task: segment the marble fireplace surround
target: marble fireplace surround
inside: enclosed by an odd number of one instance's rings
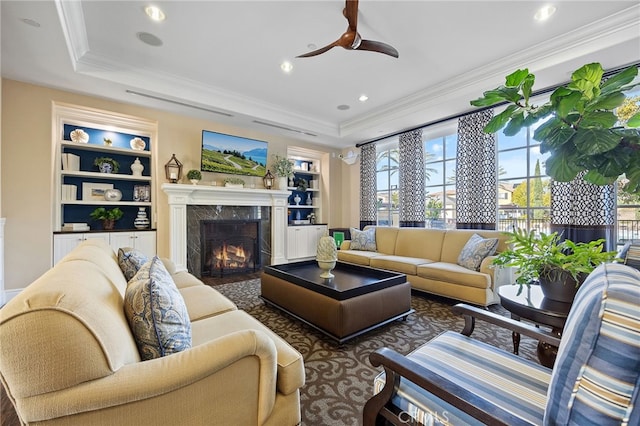
[[[187,206],[267,206],[271,208],[271,253],[270,264],[274,265],[288,262],[285,253],[287,217],[287,203],[289,192],[277,190],[234,188],[198,185],[173,184],[165,183],[161,188],[168,195],[169,213],[169,257],[175,264],[178,271],[187,270]]]

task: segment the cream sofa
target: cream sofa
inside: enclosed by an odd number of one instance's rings
[[[164,262],[185,301],[192,331],[192,348],[146,362],[141,359],[123,309],[123,298],[127,283],[112,249],[100,240],[88,240],[70,253],[54,267],[26,288],[0,310],[0,378],[23,424],[70,425],[297,425],[300,421],[299,389],[304,385],[304,367],[301,355],[287,343],[216,291],[186,272],[175,273],[169,261]]]
[[[497,254],[507,248],[506,241],[508,237],[499,231],[481,230],[449,230],[416,228],[374,227],[375,231],[376,251],[351,250],[351,240],[344,241],[338,252],[338,260],[403,273],[407,275],[413,289],[472,303],[483,306],[499,303],[497,290],[500,285],[513,283],[513,274],[510,268],[489,268],[495,255],[484,258],[478,271],[471,270],[457,264],[459,254],[471,236],[475,233],[485,238],[498,238]]]

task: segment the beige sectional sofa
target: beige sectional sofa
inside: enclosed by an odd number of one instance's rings
[[[404,273],[414,289],[483,306],[499,303],[497,288],[504,284],[512,284],[513,275],[511,269],[489,268],[494,256],[484,257],[478,271],[466,268],[458,264],[458,258],[464,246],[474,233],[486,238],[498,238],[497,253],[505,250],[508,237],[499,231],[481,230],[448,230],[417,228],[373,227],[375,231],[376,251],[351,250],[351,241],[344,241],[338,252],[338,260]]]
[[[127,283],[112,249],[100,240],[87,240],[0,309],[0,379],[24,424],[71,425],[297,425],[300,421],[299,389],[304,385],[304,369],[302,356],[283,340],[216,291],[186,272],[175,273],[169,261],[164,263],[184,299],[191,326],[192,348],[143,362],[122,307]]]

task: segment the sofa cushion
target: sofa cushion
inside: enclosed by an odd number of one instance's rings
[[[371,258],[370,263],[371,267],[403,273],[409,275],[417,275],[417,266],[434,262],[428,259],[386,255],[382,255]]]
[[[442,230],[418,228],[403,228],[398,232],[394,254],[398,256],[417,258],[429,259],[433,261],[441,261],[441,256],[442,244],[446,231]]]
[[[191,286],[178,289],[183,298],[189,315],[190,321],[194,321],[237,309],[236,305],[216,290],[209,286],[205,285]]]
[[[194,286],[204,286],[205,284],[199,279],[190,273],[186,271],[181,271],[171,275],[173,280],[177,288],[181,289]]]
[[[624,255],[624,264],[632,267],[636,269],[640,270],[640,244],[631,244],[627,249],[626,253]]]
[[[491,287],[491,276],[480,272],[476,272],[456,264],[441,262],[425,264],[417,266],[417,276],[427,279],[445,282],[450,282],[465,286],[486,289]]]
[[[168,272],[159,258],[156,256],[143,265],[129,283],[125,295],[124,311],[136,341],[141,358],[147,360],[160,357],[191,348],[191,326],[187,309],[184,300]]]
[[[259,330],[267,334],[274,342],[277,353],[277,390],[286,395],[296,391],[304,385],[305,379],[304,363],[301,354],[275,333],[249,314],[241,310],[237,310],[197,321],[192,324],[193,336],[193,345],[196,346],[240,330]]]
[[[473,234],[469,239],[458,256],[458,264],[468,269],[478,271],[484,258],[494,253],[498,244],[498,238],[484,238],[477,234]]]
[[[130,247],[118,248],[118,263],[127,281],[130,281],[142,266],[149,261],[148,257],[140,251]]]
[[[355,228],[351,228],[351,243],[350,247],[352,250],[375,251],[377,250],[376,243],[376,228],[372,227],[365,230],[361,231]]]
[[[373,252],[357,250],[338,250],[338,260],[344,262],[359,264],[360,265],[369,266],[371,259],[382,255],[377,252]]]

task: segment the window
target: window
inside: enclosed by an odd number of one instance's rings
[[[545,162],[550,154],[540,154],[540,144],[532,138],[535,130],[542,123],[538,123],[530,128],[523,128],[516,136],[506,136],[501,132],[497,132],[498,153],[498,230],[505,231],[511,231],[515,229],[535,230],[539,232],[550,233],[550,178],[546,175]]]
[[[395,136],[379,142],[376,147],[377,153],[376,177],[377,179],[377,224],[381,226],[399,226],[399,136]]]
[[[434,129],[424,129],[425,139],[425,181],[426,203],[426,228],[456,229],[456,196],[455,179],[456,167],[457,133],[455,126],[450,123]]]

